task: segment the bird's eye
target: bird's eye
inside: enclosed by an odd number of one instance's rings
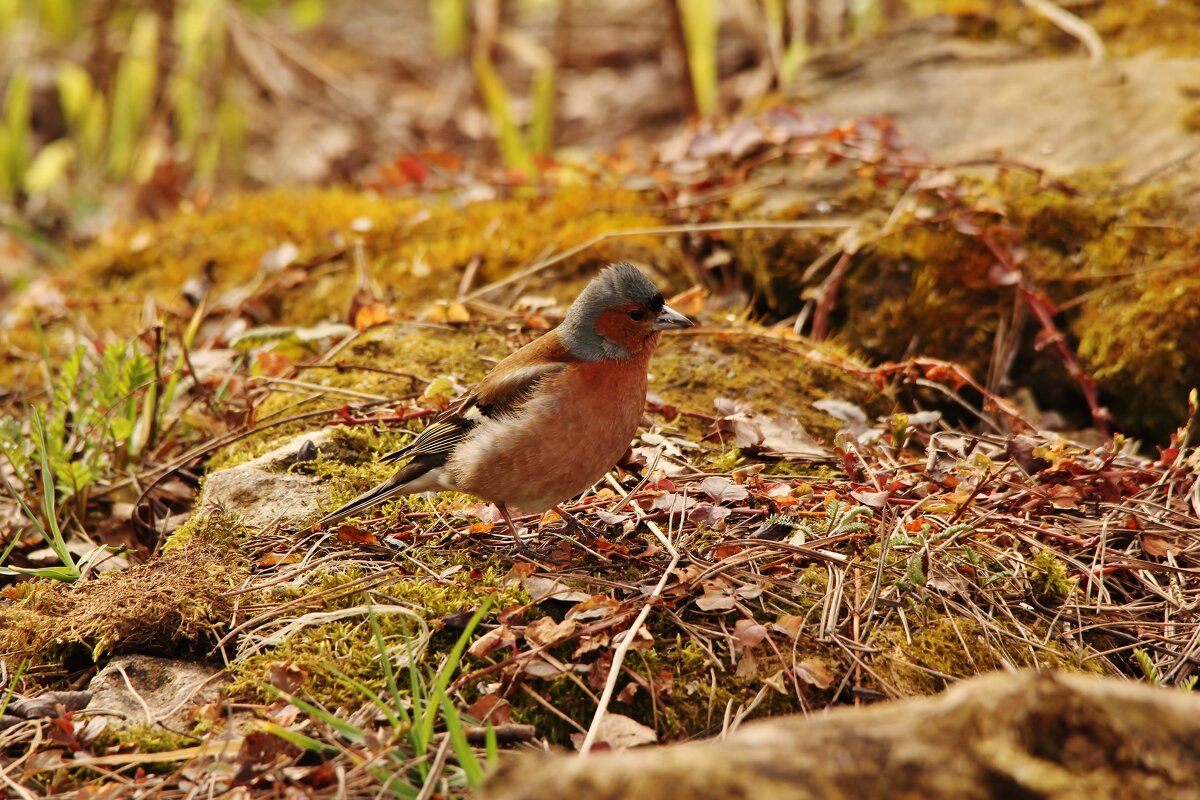
[[[634,320],[639,322],[644,320],[646,315],[644,311],[640,309],[636,309],[629,312],[630,318]]]

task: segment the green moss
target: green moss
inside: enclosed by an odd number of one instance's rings
[[[1185,56],[1200,53],[1200,8],[1189,2],[1162,2],[1158,0],[1123,0],[1119,2],[1080,4],[1070,9],[1091,26],[1103,41],[1106,51],[1112,55],[1124,57],[1151,50],[1174,56]],[[1035,44],[1050,53],[1075,54],[1080,51],[1079,41],[1017,0],[942,0],[941,7],[955,18],[959,35],[980,39],[1013,39],[1026,46]]]
[[[1032,561],[1032,566],[1037,570],[1034,579],[1037,590],[1044,596],[1051,596],[1060,600],[1069,596],[1074,589],[1075,583],[1069,576],[1067,565],[1055,555],[1054,551],[1048,548],[1043,548],[1037,552]]]
[[[478,259],[476,286],[497,280],[553,251],[577,245],[609,232],[663,225],[652,195],[592,184],[462,205],[438,198],[386,199],[344,189],[280,190],[238,196],[202,212],[192,211],[118,232],[73,257],[72,268],[56,277],[76,315],[47,323],[51,348],[79,327],[124,339],[136,333],[147,297],[172,310],[180,306],[179,288],[190,280],[210,276],[212,299],[248,293],[261,321],[302,326],[329,319],[344,319],[358,283],[351,245],[359,244],[371,281],[383,288],[382,299],[408,318],[420,314],[434,299],[454,297],[465,266]],[[628,259],[669,272],[674,260],[659,237],[618,236],[603,240],[557,267],[551,275],[535,275],[522,285],[530,292],[553,292],[566,299],[599,264]],[[27,314],[12,315],[22,323],[0,334],[0,382],[17,387],[38,377],[23,353],[37,353],[38,344]],[[297,258],[283,271],[262,268],[263,258],[287,243],[296,246]]]
[[[307,675],[303,694],[330,708],[341,706],[355,708],[367,701],[358,690],[335,677],[324,665],[331,665],[375,691],[385,691],[384,676],[379,664],[380,652],[370,628],[365,608],[386,604],[406,606],[427,623],[432,633],[426,649],[419,638],[421,626],[410,614],[377,612],[376,618],[395,661],[406,659],[406,641],[420,657],[422,674],[436,668],[462,632],[444,626],[444,618],[479,607],[486,598],[492,598],[492,610],[483,624],[494,624],[501,610],[530,602],[528,594],[520,588],[500,585],[508,566],[498,561],[484,566],[453,548],[444,548],[437,552],[443,558],[435,560],[433,551],[413,551],[413,559],[444,571],[455,560],[472,562],[472,572],[460,572],[448,579],[436,579],[426,576],[404,576],[374,588],[370,594],[349,585],[364,576],[357,568],[317,572],[307,577],[304,586],[270,590],[256,599],[276,603],[309,596],[320,596],[320,611],[363,608],[363,614],[346,619],[303,628],[279,645],[240,661],[232,667],[228,696],[256,702],[269,699],[263,687],[269,683],[268,672],[275,663],[290,663]],[[408,676],[401,672],[400,684],[407,692]]]
[[[830,441],[844,423],[812,407],[814,401],[830,397],[845,399],[871,411],[880,411],[888,404],[878,391],[843,370],[806,356],[807,347],[802,340],[787,340],[747,325],[731,325],[723,330],[705,331],[665,337],[650,365],[650,388],[669,403],[681,409],[714,415],[717,397],[748,405],[754,410],[771,418],[789,417],[797,419],[806,431],[819,440]],[[673,422],[695,442],[710,434],[710,424],[683,415]],[[729,459],[731,451],[723,446],[713,455],[717,459]]]
[[[656,639],[652,649],[630,651],[624,666],[640,677],[631,702],[613,701],[610,710],[633,718],[654,728],[662,742],[698,737],[719,730],[727,706],[748,706],[780,666],[765,647],[761,649],[756,677],[738,677],[729,663],[715,661],[706,649],[694,640],[680,637],[674,624],[652,615],[647,624]],[[514,721],[532,725],[551,742],[566,746],[577,729],[564,720],[560,714],[586,728],[595,712],[595,701],[581,686],[578,678],[563,676],[535,688],[559,713],[552,712],[526,695],[511,698]],[[752,716],[766,716],[802,710],[795,695],[769,688]],[[555,655],[568,660],[573,644]],[[623,677],[618,684],[618,694],[633,678]],[[647,686],[653,687],[657,696],[652,698]]]
[[[746,458],[740,449],[735,447],[718,453],[707,461],[703,468],[708,471],[716,473],[726,473],[731,472],[739,466],[745,463]]]
[[[447,375],[465,387],[481,379],[495,362],[512,352],[501,333],[481,327],[449,328],[425,325],[384,326],[364,332],[351,346],[339,354],[337,369],[306,369],[301,376],[306,382],[335,389],[341,388],[398,399],[423,392],[428,380]],[[323,420],[300,416],[326,407],[332,412],[346,404],[346,398],[333,392],[324,396],[315,390],[286,390],[273,391],[258,407],[255,415],[261,430],[216,453],[208,466],[209,471],[231,467],[252,459],[301,434],[316,429]],[[373,460],[374,453],[399,448],[411,435],[361,426],[334,428],[334,439],[329,449],[352,462]],[[419,431],[425,423],[419,419],[411,423],[410,430]]]
[[[978,377],[988,374],[998,330],[1009,322],[1014,304],[1026,302],[1016,286],[995,280],[996,257],[980,235],[1002,223],[1006,247],[1020,256],[1023,273],[1059,310],[1054,324],[1066,331],[1084,369],[1096,379],[1103,401],[1127,432],[1162,440],[1182,421],[1187,390],[1200,383],[1200,339],[1190,335],[1200,319],[1200,307],[1191,301],[1200,287],[1200,277],[1187,267],[1200,247],[1200,238],[1185,191],[1166,183],[1150,183],[1122,190],[1116,170],[1098,168],[1052,183],[1022,171],[962,178],[952,204],[939,197],[925,198],[926,211],[942,212],[954,220],[906,223],[859,254],[839,293],[839,308],[844,310],[840,335],[877,358],[898,359],[915,352],[959,362]],[[1040,406],[1069,411],[1079,425],[1089,421],[1080,390],[1054,348],[1039,348],[1033,332],[1026,336],[1011,372],[1033,389]]]
[[[235,522],[233,517],[224,514],[201,511],[195,514],[186,522],[171,533],[163,543],[160,551],[165,555],[186,554],[189,548],[194,547],[215,548],[224,551],[234,551],[252,535],[251,530]]]
[[[922,623],[914,619],[910,621],[911,640],[898,624],[877,629],[867,644],[880,650],[872,664],[884,680],[884,686],[904,696],[936,694],[951,682],[990,671],[1018,666],[1063,669],[1078,669],[1078,659],[1063,651],[1053,641],[1036,650],[1036,659],[1028,645],[1007,638],[1002,631],[986,631],[976,620],[966,617],[948,617],[922,610],[918,616],[930,616],[929,621]]]
[[[199,741],[196,737],[166,729],[158,725],[138,724],[115,729],[107,727],[92,745],[93,752],[102,753],[106,750],[119,748],[126,752],[131,749],[139,753],[156,753],[169,752],[195,746]]]

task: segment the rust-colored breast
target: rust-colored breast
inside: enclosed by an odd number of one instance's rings
[[[462,491],[530,513],[540,512],[581,493],[615,465],[635,434],[645,401],[648,352],[637,358],[622,361],[576,362],[541,383],[515,416],[482,422],[460,445],[448,465]]]

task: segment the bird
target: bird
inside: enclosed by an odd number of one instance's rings
[[[511,517],[513,510],[531,515],[553,509],[574,531],[588,530],[560,505],[585,491],[618,463],[634,437],[644,409],[650,359],[662,331],[692,327],[692,321],[667,305],[657,286],[636,267],[624,262],[607,266],[591,280],[568,309],[562,323],[503,359],[478,383],[444,410],[407,446],[379,458],[383,463],[407,462],[389,478],[323,517],[313,527],[321,529],[396,497],[424,492],[455,491],[467,493],[497,506],[521,552],[528,552]]]

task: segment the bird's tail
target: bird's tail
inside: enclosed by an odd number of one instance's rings
[[[430,477],[429,473],[441,465],[436,460],[417,458],[399,470],[390,478],[353,499],[316,522],[314,526],[323,528],[395,497],[429,490],[430,486],[422,478]]]

